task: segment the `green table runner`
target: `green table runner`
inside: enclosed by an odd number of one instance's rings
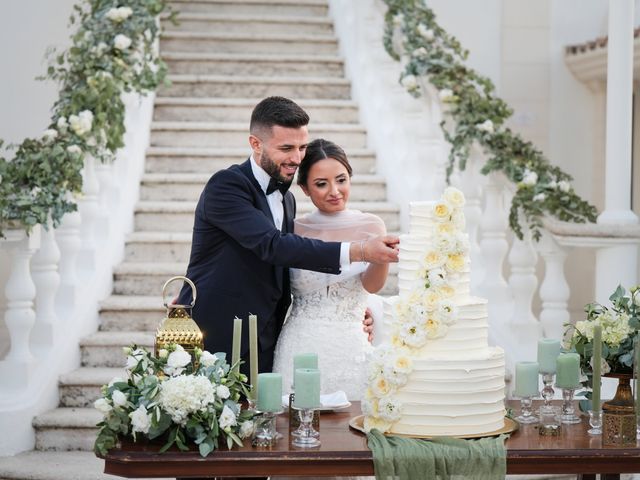
[[[466,440],[444,437],[427,440],[390,436],[386,436],[375,429],[367,434],[369,448],[372,449],[376,480],[424,480],[428,479],[441,480],[464,478],[483,480],[505,479],[506,471],[506,450],[504,444],[507,436],[491,437],[474,440]]]

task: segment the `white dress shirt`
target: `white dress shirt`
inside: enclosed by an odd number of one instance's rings
[[[259,166],[254,159],[252,154],[250,160],[252,172],[266,196],[267,200],[272,216],[275,225],[278,230],[282,230],[284,217],[283,196],[281,192],[277,189],[267,196],[266,192],[270,181],[270,175]],[[341,272],[344,273],[350,266],[349,252],[350,242],[341,242],[340,259]]]

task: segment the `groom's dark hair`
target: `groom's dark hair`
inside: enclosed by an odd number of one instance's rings
[[[271,132],[271,128],[275,125],[290,128],[299,128],[308,125],[309,121],[309,116],[301,107],[291,100],[280,96],[272,96],[264,99],[256,105],[251,115],[250,128],[250,133],[257,136],[261,133]]]

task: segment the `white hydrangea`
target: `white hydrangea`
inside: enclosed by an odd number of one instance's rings
[[[164,410],[169,414],[174,422],[184,426],[190,414],[206,409],[208,405],[215,401],[215,395],[214,386],[209,379],[203,376],[185,375],[172,377],[162,382],[160,389],[159,403]]]
[[[132,430],[134,432],[140,432],[144,434],[148,433],[151,426],[152,415],[148,413],[146,408],[144,405],[140,405],[137,409],[130,413],[129,416],[131,418]]]
[[[237,419],[235,413],[225,404],[221,413],[219,420],[219,425],[222,430],[226,429],[233,426],[237,425]]]
[[[495,130],[493,122],[489,119],[488,119],[483,122],[478,124],[476,124],[476,128],[479,130],[489,133],[494,133]]]
[[[132,41],[128,36],[121,34],[119,34],[115,36],[114,41],[114,47],[119,50],[122,51],[126,50],[131,46],[132,42]]]

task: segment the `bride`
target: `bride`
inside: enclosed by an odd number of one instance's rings
[[[316,352],[321,373],[321,393],[330,393],[340,390],[345,391],[349,400],[361,400],[365,387],[366,378],[364,362],[370,347],[362,327],[362,318],[367,306],[367,296],[383,288],[388,272],[388,264],[371,264],[356,261],[338,275],[327,274],[291,268],[290,277],[293,300],[291,311],[280,334],[275,350],[273,371],[282,373],[284,389],[291,387],[293,376],[293,356],[299,353]],[[303,191],[311,200],[317,210],[296,220],[294,230],[296,234],[328,241],[361,242],[361,252],[367,239],[386,234],[384,223],[378,216],[346,208],[350,192],[352,169],[342,148],[328,140],[318,139],[309,143],[306,154],[299,167],[297,181]]]

